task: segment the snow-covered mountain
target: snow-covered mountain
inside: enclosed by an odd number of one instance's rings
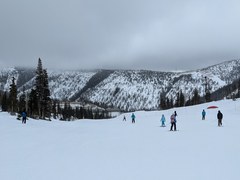
[[[49,80],[49,84],[52,98],[63,99],[69,99],[73,101],[84,101],[93,103],[108,107],[114,107],[123,110],[155,109],[159,108],[160,96],[161,92],[165,92],[166,96],[170,98],[176,99],[176,95],[181,89],[187,99],[192,96],[194,88],[198,89],[200,95],[204,95],[205,81],[207,77],[212,92],[222,87],[231,83],[239,77],[240,71],[240,60],[232,60],[202,69],[185,72],[163,72],[140,70],[104,70],[82,71],[58,71],[48,70]],[[14,76],[17,80],[17,84],[20,91],[24,86],[26,90],[31,89],[34,84],[34,69],[14,68],[4,69],[0,71],[0,86],[1,90],[8,90],[11,82],[11,77]]]

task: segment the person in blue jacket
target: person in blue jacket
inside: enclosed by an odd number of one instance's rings
[[[206,113],[204,109],[203,108],[202,115],[202,120],[205,120]]]
[[[22,117],[22,123],[25,124],[26,124],[27,114],[25,110],[21,113]]]
[[[131,116],[132,119],[132,123],[135,123],[135,119],[136,117],[134,113],[133,112]]]
[[[161,123],[161,127],[165,127],[165,122],[166,120],[164,114],[162,114],[161,121],[162,125]]]

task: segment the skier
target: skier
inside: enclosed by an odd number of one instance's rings
[[[175,110],[174,112],[175,118],[177,115],[176,111]]]
[[[223,125],[222,124],[223,115],[220,111],[219,109],[217,116],[218,120],[218,125],[219,127]]]
[[[165,127],[165,117],[163,113],[161,119],[162,124],[161,127]]]
[[[126,121],[126,118],[124,114],[123,121]]]
[[[171,127],[170,131],[173,131],[173,127],[174,127],[174,131],[176,131],[176,118],[175,113],[173,113],[170,118],[171,122]]]
[[[135,119],[136,117],[133,112],[131,116],[132,118],[132,123],[135,123]]]
[[[22,117],[22,123],[25,124],[26,124],[26,122],[27,114],[25,110],[21,113]]]
[[[203,108],[202,115],[202,120],[205,120],[206,113],[204,109]]]

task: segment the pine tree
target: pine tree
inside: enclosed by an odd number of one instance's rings
[[[206,76],[205,79],[205,100],[206,102],[210,102],[211,100],[211,95],[210,90],[211,88],[209,82],[209,80]]]
[[[29,116],[32,117],[38,116],[38,109],[39,111],[38,106],[38,99],[37,94],[35,89],[32,89],[29,95],[29,99],[27,103],[28,103],[28,106]]]
[[[67,120],[70,121],[72,113],[71,115],[71,112],[72,110],[70,105],[69,102],[65,101],[63,110],[62,111],[63,120]]]
[[[42,62],[40,58],[38,60],[38,64],[36,72],[36,81],[35,83],[37,99],[38,111],[39,118],[43,118],[43,96],[44,92],[43,81],[43,73]]]
[[[45,68],[43,71],[43,95],[42,99],[43,99],[42,103],[43,109],[43,118],[47,117],[48,118],[50,119],[51,113],[51,102],[50,93],[48,81],[48,76],[47,71]]]
[[[173,108],[174,107],[173,98],[171,95],[170,104],[170,108]]]
[[[7,92],[4,92],[1,103],[2,107],[2,111],[6,111],[4,112],[8,111],[8,97]]]
[[[87,108],[89,109],[85,110],[84,114],[84,118],[89,119],[93,119],[93,113],[92,108]]]
[[[211,102],[211,95],[210,91],[207,91],[205,97],[206,102]]]
[[[96,109],[93,117],[95,119],[100,119],[99,116],[100,114],[99,109]]]
[[[102,118],[106,119],[111,118],[111,114],[106,110],[103,112],[101,113],[103,113],[103,117]]]
[[[2,98],[3,94],[1,90],[0,91],[0,106],[2,106],[1,102],[2,104]]]
[[[80,119],[80,111],[79,107],[76,107],[75,110],[75,117],[78,119]]]
[[[82,107],[80,107],[80,119],[84,119],[84,108]]]
[[[59,115],[62,115],[62,109],[60,105],[60,101],[58,101],[57,104],[57,115],[59,118]]]
[[[240,95],[240,77],[238,80],[238,94],[237,96],[239,99]]]
[[[172,108],[170,106],[170,101],[168,97],[166,99],[166,109]]]
[[[200,96],[197,89],[195,87],[194,92],[194,94],[192,98],[192,103],[191,104],[193,105],[200,104]]]
[[[92,108],[88,108],[88,113],[87,111],[88,117],[89,119],[93,119],[93,112]]]
[[[36,80],[35,84],[38,104],[38,114],[41,119],[45,119],[46,117],[50,118],[51,113],[50,112],[51,108],[51,104],[50,93],[48,82],[48,77],[47,70],[42,68],[42,62],[40,58],[39,57],[36,73]]]
[[[179,103],[180,107],[183,107],[185,104],[185,97],[183,93],[182,92],[181,90],[180,93],[179,97],[180,95],[179,99]]]
[[[180,107],[180,93],[178,92],[176,96],[177,96],[175,104],[175,107]]]
[[[10,86],[9,99],[9,105],[10,109],[9,109],[12,114],[15,114],[17,111],[17,87],[15,83],[15,79],[16,78],[12,77],[12,82]]]
[[[191,99],[189,95],[189,97],[188,100],[187,100],[185,105],[188,106],[192,105]]]
[[[23,93],[19,98],[18,110],[21,112],[21,111],[26,110],[26,96],[24,91]]]
[[[160,96],[160,108],[163,109],[163,110],[167,108],[166,103],[165,93],[161,93]]]
[[[57,114],[57,104],[56,100],[53,100],[52,111],[54,120],[55,118],[56,120]]]

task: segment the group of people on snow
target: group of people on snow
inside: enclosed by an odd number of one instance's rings
[[[175,110],[174,112],[170,117],[170,122],[171,124],[170,131],[175,131],[177,130],[176,125],[177,119],[176,121],[177,114]],[[222,123],[223,115],[219,109],[217,116],[218,122],[218,126],[222,126]],[[21,112],[22,119],[22,123],[25,124],[26,124],[27,114],[25,110]],[[166,127],[165,122],[166,122],[166,118],[165,118],[164,114],[162,114],[161,121],[161,127]],[[203,108],[202,115],[202,120],[205,120],[206,113],[204,109]],[[135,123],[135,119],[136,117],[134,113],[132,113],[131,117],[132,119],[132,123]],[[123,121],[126,121],[126,118],[124,114]]]
[[[217,114],[218,124],[218,126],[222,126],[222,123],[223,115],[220,110],[219,110]],[[206,113],[204,109],[202,112],[202,120],[205,120]]]
[[[170,122],[171,124],[170,131],[177,131],[176,125],[177,119],[176,121],[177,114],[175,110],[174,112],[170,117]],[[222,123],[223,115],[219,109],[217,116],[218,122],[218,126],[222,126]],[[165,117],[163,113],[160,122],[161,120],[161,127],[166,127],[165,122],[166,122],[166,118]],[[205,120],[206,114],[206,112],[203,108],[202,115],[202,120]],[[132,123],[135,123],[135,119],[136,117],[134,113],[132,113],[131,117],[132,119]],[[124,114],[123,121],[126,121],[126,118]]]
[[[170,120],[171,126],[170,131],[174,131],[172,130],[176,131],[177,129],[176,130],[176,125],[177,119],[176,121],[177,114],[175,110],[174,113],[170,116]],[[162,125],[161,123],[161,127],[166,127],[165,122],[166,120],[164,114],[162,114],[161,121]]]
[[[136,117],[134,113],[133,112],[131,116],[132,120],[132,123],[135,123],[135,119]],[[123,121],[126,121],[126,116],[124,114]]]

